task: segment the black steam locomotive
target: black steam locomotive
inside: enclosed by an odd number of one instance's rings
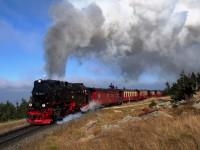
[[[83,84],[79,83],[70,83],[61,81],[53,80],[38,80],[34,82],[34,86],[32,92],[32,96],[31,101],[29,104],[29,109],[27,113],[28,115],[28,122],[32,123],[33,124],[48,124],[53,122],[53,121],[63,117],[69,114],[79,110],[81,106],[82,106],[88,102],[87,91],[87,89]]]

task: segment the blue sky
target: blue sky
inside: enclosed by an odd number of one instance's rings
[[[43,57],[43,45],[44,37],[50,23],[50,19],[48,16],[48,12],[49,6],[54,2],[51,0],[41,0],[43,1],[35,0],[0,0],[0,47],[1,51],[0,60],[0,66],[1,70],[0,74],[0,78],[5,78],[11,80],[18,80],[22,77],[29,77],[29,74],[37,72],[37,70],[41,70],[41,67],[44,62]]]
[[[31,82],[35,79],[40,78],[44,73],[44,55],[43,46],[44,38],[49,26],[51,25],[51,21],[49,15],[49,7],[57,1],[53,0],[0,0],[0,52],[1,50],[0,59],[0,101],[4,101],[5,99],[9,99],[14,100],[24,96],[30,95],[31,87],[29,82]]]
[[[45,64],[44,55],[44,44],[45,36],[51,23],[51,19],[49,13],[49,8],[59,0],[0,0],[0,68],[0,101],[10,100],[14,102],[19,100],[22,97],[29,97],[31,90],[33,81],[39,78],[44,77],[45,73],[44,68]],[[98,59],[92,58],[89,60],[78,60],[74,57],[70,57],[67,67],[67,74],[66,79],[70,81],[81,82],[86,83],[91,86],[95,86],[97,81],[104,83],[103,86],[107,85],[110,82],[115,81],[121,78],[118,71],[114,72],[111,72],[108,66],[103,65]],[[145,74],[140,76],[147,81],[151,80],[153,83],[156,78],[150,78]]]

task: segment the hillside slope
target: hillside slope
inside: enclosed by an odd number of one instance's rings
[[[170,98],[159,99],[152,99],[142,102],[127,104],[120,106],[103,109],[95,112],[91,112],[83,116],[79,119],[70,122],[66,124],[60,129],[53,133],[39,139],[33,141],[24,145],[24,149],[54,149],[95,150],[109,150],[113,149],[118,150],[125,149],[143,149],[147,150],[172,149],[176,150],[181,149],[191,150],[192,149],[200,149],[200,110],[193,108],[192,104],[182,104],[175,108],[171,108],[170,102],[166,101]],[[149,105],[153,100],[158,104],[150,109]]]

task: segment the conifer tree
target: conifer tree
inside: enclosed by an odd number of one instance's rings
[[[198,78],[196,74],[195,76],[195,73],[190,74],[192,75],[186,75],[184,71],[181,72],[183,73],[181,73],[179,78],[176,82],[171,85],[173,86],[171,86],[169,91],[170,91],[169,95],[171,96],[174,101],[186,100],[190,100],[193,95],[196,91],[198,86]]]
[[[198,73],[197,76],[197,90],[200,90],[200,73]]]

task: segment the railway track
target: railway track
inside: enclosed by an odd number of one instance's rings
[[[24,127],[11,131],[8,132],[3,134],[0,134],[0,149],[3,149],[12,144],[16,143],[20,140],[27,137],[32,135],[35,134],[35,133],[45,129],[49,127],[51,125],[47,126],[36,126],[31,125]]]

